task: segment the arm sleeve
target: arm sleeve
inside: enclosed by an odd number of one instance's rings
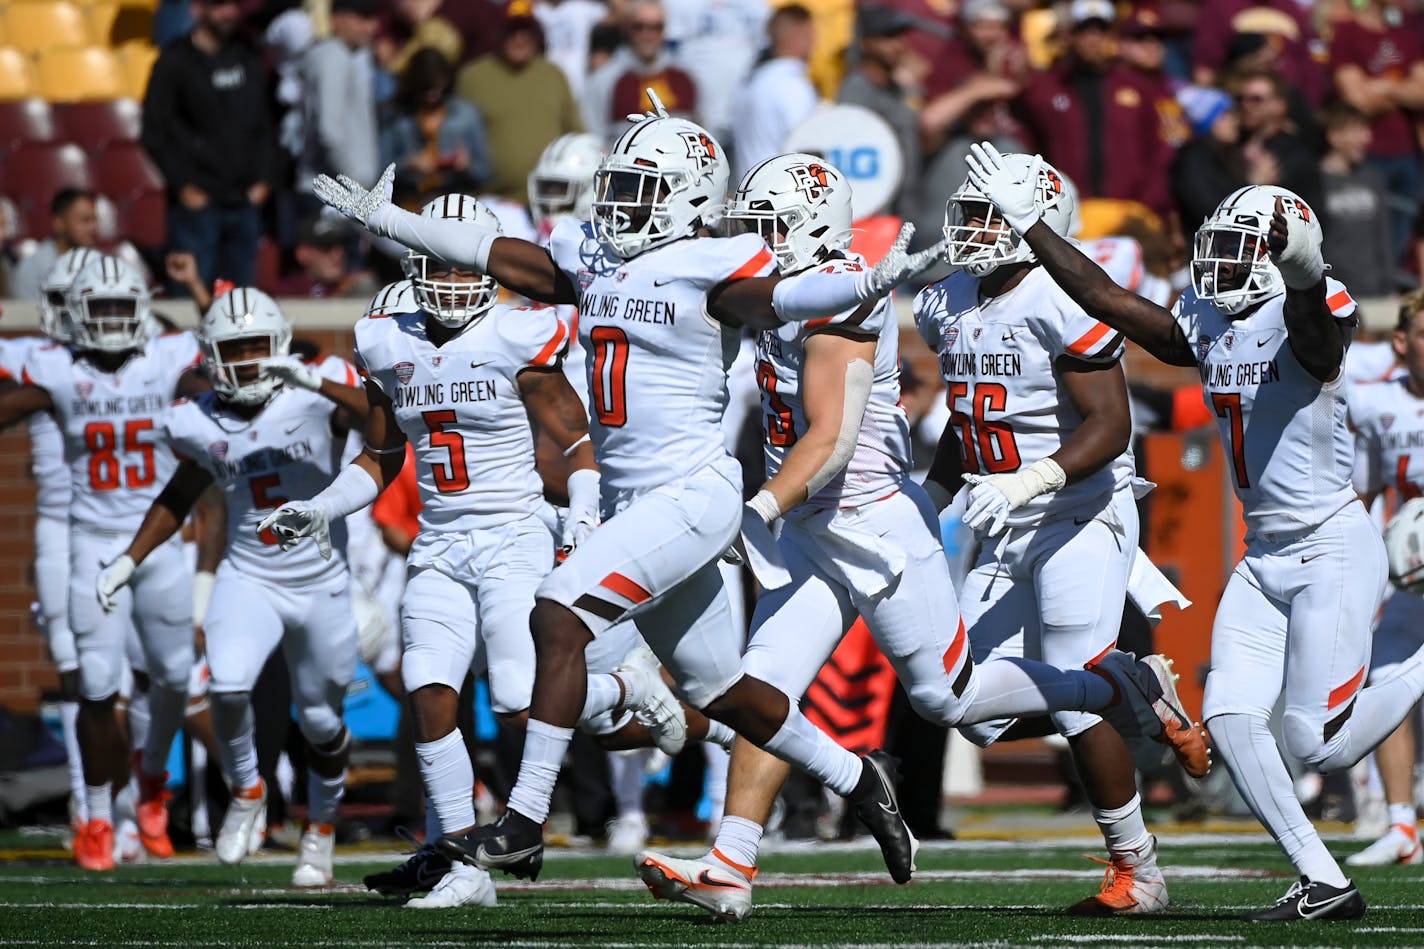
[[[392,204],[386,204],[376,211],[367,223],[370,230],[378,236],[388,238],[410,248],[458,266],[484,270],[488,262],[489,245],[500,235],[475,223],[423,217]]]
[[[835,329],[845,334],[868,339],[878,338],[885,325],[890,306],[888,297],[883,297],[870,306],[863,304],[829,316],[821,317],[798,324],[801,334],[808,336],[820,331]],[[834,268],[833,272],[846,273],[862,273],[866,268],[862,261],[835,261],[829,266]]]

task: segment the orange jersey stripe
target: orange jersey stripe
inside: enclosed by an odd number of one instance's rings
[[[761,251],[727,278],[729,280],[734,280],[755,277],[772,261],[771,251],[767,248],[763,247]]]
[[[567,330],[562,321],[559,321],[553,337],[549,340],[532,361],[532,365],[547,365],[557,352],[567,335]]]
[[[943,658],[944,669],[947,674],[952,675],[964,650],[967,639],[966,627],[961,616],[959,622],[958,629],[952,641]]]
[[[615,572],[606,576],[599,585],[631,601],[636,605],[650,599],[652,595],[648,590],[629,578],[619,573]]]
[[[1327,705],[1327,710],[1332,710],[1352,698],[1364,678],[1366,671],[1366,667],[1362,666],[1360,670],[1346,682],[1330,692]]]
[[[1076,355],[1086,355],[1092,347],[1103,339],[1111,330],[1106,324],[1097,323],[1094,327],[1069,346],[1067,351]]]

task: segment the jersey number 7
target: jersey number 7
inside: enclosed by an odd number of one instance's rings
[[[1213,408],[1217,416],[1227,420],[1229,427],[1229,446],[1232,456],[1235,481],[1239,489],[1250,489],[1250,482],[1244,452],[1244,425],[1241,395],[1237,393],[1212,393],[1211,398]]]

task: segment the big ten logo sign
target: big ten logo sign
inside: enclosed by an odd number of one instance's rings
[[[901,148],[892,128],[875,113],[860,106],[837,104],[822,107],[788,136],[783,150],[809,153],[823,157],[843,173],[852,187],[852,216],[858,220],[878,214],[885,210],[898,192],[903,174],[903,157]]]

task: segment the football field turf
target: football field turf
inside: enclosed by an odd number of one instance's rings
[[[236,869],[204,857],[128,867],[104,874],[83,873],[51,850],[11,850],[0,855],[0,946],[169,946],[446,947],[688,947],[841,946],[845,947],[1010,946],[1053,947],[1424,946],[1424,867],[1371,868],[1354,875],[1372,908],[1359,923],[1247,924],[1233,917],[1280,897],[1291,881],[1276,850],[1263,835],[1187,835],[1162,838],[1160,856],[1171,886],[1172,908],[1164,915],[1134,919],[1083,919],[1066,916],[1061,908],[1097,889],[1102,869],[1079,854],[1097,850],[1090,838],[961,841],[930,846],[920,853],[917,880],[903,888],[889,883],[877,853],[863,845],[811,845],[766,854],[757,890],[757,910],[739,926],[711,925],[695,907],[653,901],[632,873],[630,858],[551,850],[539,883],[531,885],[496,875],[500,903],[495,909],[412,910],[363,890],[360,877],[400,859],[394,852],[340,851],[334,889],[314,892],[289,890],[291,856],[264,855]],[[1337,837],[1331,847],[1338,856],[1353,852],[1359,843]]]

